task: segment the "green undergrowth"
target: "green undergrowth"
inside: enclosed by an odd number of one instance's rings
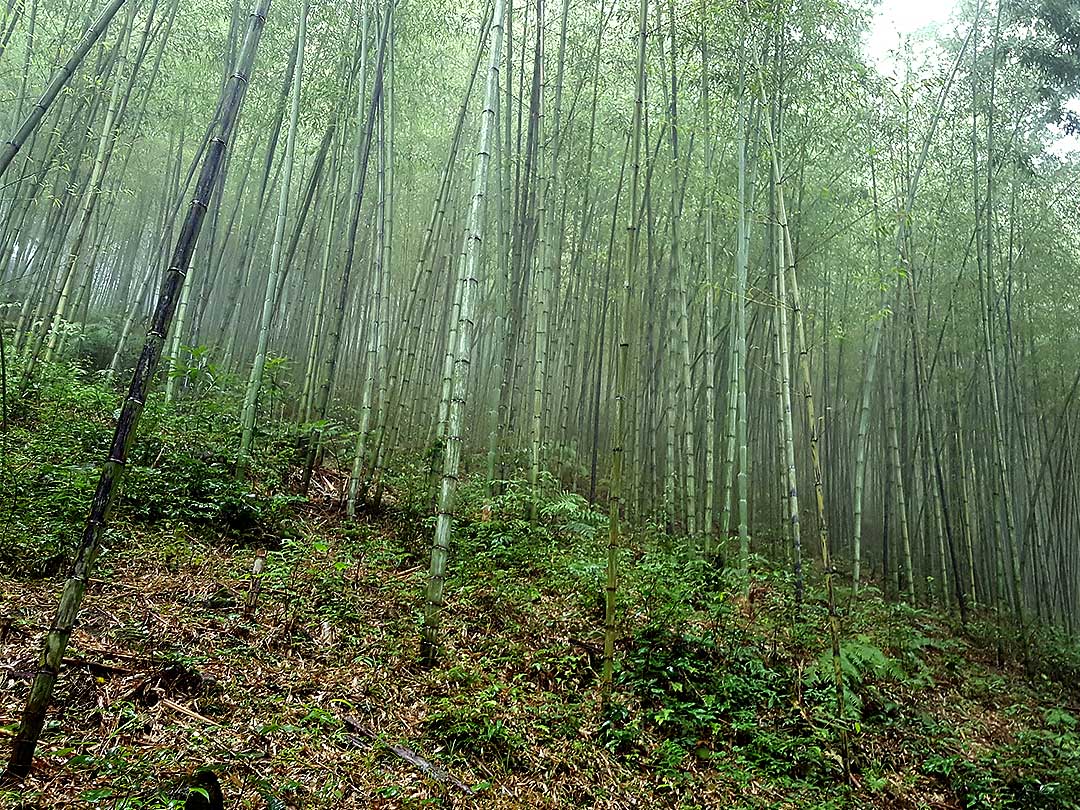
[[[217,539],[252,544],[279,535],[280,522],[296,498],[286,493],[281,477],[294,450],[286,427],[273,423],[260,434],[260,456],[250,479],[238,480],[234,475],[240,403],[233,387],[219,387],[211,395],[186,397],[180,406],[167,406],[160,391],[150,396],[129,454],[129,463],[114,510],[106,546],[121,544],[124,538],[172,530],[204,532]],[[104,383],[101,375],[68,363],[44,364],[32,385],[22,391],[12,388],[0,481],[0,565],[20,576],[52,575],[65,568],[77,541],[112,435],[122,395]],[[8,369],[10,379],[18,379],[19,367]]]
[[[290,494],[289,470],[299,462],[288,429],[273,423],[260,435],[260,453],[251,480],[234,480],[235,397],[224,393],[169,407],[150,401],[98,576],[124,587],[128,575],[162,583],[143,597],[173,630],[149,632],[145,609],[116,596],[96,644],[163,662],[157,678],[134,692],[109,688],[108,673],[65,695],[71,704],[47,732],[48,761],[60,761],[81,806],[177,807],[184,775],[194,763],[215,766],[243,807],[332,807],[362,795],[385,807],[462,806],[437,779],[426,777],[394,752],[402,747],[461,779],[475,793],[465,806],[596,807],[1005,808],[1080,809],[1080,651],[1047,631],[1034,633],[1027,674],[1012,655],[1000,665],[996,648],[1016,649],[986,614],[964,632],[930,611],[887,602],[870,586],[855,597],[840,589],[844,712],[838,714],[823,589],[811,575],[803,605],[794,605],[791,574],[765,557],[753,557],[749,582],[732,569],[700,561],[685,540],[650,529],[632,530],[621,545],[614,697],[600,710],[607,516],[546,474],[538,501],[521,478],[495,482],[493,498],[477,475],[462,479],[447,579],[441,662],[429,671],[415,663],[432,529],[430,457],[403,461],[388,474],[389,507],[362,509],[353,522]],[[10,582],[27,589],[60,572],[81,526],[120,397],[73,367],[54,365],[13,411],[2,471],[7,492],[0,557]],[[225,731],[182,726],[172,747],[148,742],[162,697],[189,704]],[[254,545],[269,548],[257,615],[244,615]],[[29,658],[37,642],[30,617],[15,621]],[[850,740],[852,778],[844,779],[841,732]],[[50,805],[31,790],[26,807]],[[371,735],[361,739],[349,723],[360,723]]]
[[[1075,716],[1061,706],[1075,704],[1080,661],[1075,645],[1048,632],[1032,644],[1032,676],[1026,679],[1018,664],[987,667],[994,644],[985,621],[969,636],[935,613],[887,601],[871,586],[854,599],[843,589],[841,660],[845,712],[838,716],[823,586],[812,580],[804,605],[793,605],[791,575],[756,556],[751,583],[686,554],[683,539],[636,532],[622,549],[616,693],[595,738],[623,762],[654,775],[660,789],[690,806],[704,773],[717,772],[738,785],[767,783],[788,796],[801,796],[801,806],[934,806],[910,797],[942,791],[960,807],[1080,808],[1080,749]],[[536,524],[528,519],[532,493],[524,480],[498,482],[501,493],[489,502],[478,482],[465,487],[448,590],[499,616],[499,630],[522,633],[514,618],[558,594],[575,606],[580,638],[544,651],[545,684],[558,684],[569,693],[595,683],[600,664],[606,518],[578,495],[564,491],[549,477]],[[441,708],[436,739],[460,750],[461,730],[470,729],[472,740],[503,739],[498,757],[511,758],[514,736],[475,719],[490,716],[482,702],[461,704],[453,721]],[[853,778],[845,785],[841,753],[841,729],[851,740]],[[580,730],[571,722],[563,740],[569,743]]]

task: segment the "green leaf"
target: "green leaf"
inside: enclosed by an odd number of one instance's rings
[[[95,802],[114,796],[114,791],[110,788],[95,788],[82,792],[81,797],[84,801]]]

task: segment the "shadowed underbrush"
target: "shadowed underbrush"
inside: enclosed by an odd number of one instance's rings
[[[685,541],[650,530],[633,533],[623,545],[614,700],[600,711],[604,564],[608,518],[582,498],[546,476],[536,523],[529,520],[532,490],[518,478],[497,482],[492,500],[477,477],[464,481],[448,577],[442,662],[428,671],[415,663],[431,530],[429,458],[402,463],[387,479],[391,505],[344,521],[336,492],[308,502],[288,490],[296,445],[284,425],[267,430],[251,481],[233,477],[235,410],[224,395],[173,408],[152,401],[110,533],[109,548],[89,593],[34,774],[21,793],[0,793],[3,806],[180,807],[186,775],[205,764],[216,768],[232,807],[705,807],[1080,808],[1080,652],[1048,631],[1035,634],[1026,675],[1008,633],[985,614],[963,634],[932,612],[885,602],[873,587],[842,596],[844,717],[837,716],[823,592],[812,577],[804,604],[796,610],[790,574],[761,556],[753,558],[751,581],[687,555]],[[0,552],[3,596],[2,731],[11,734],[101,460],[118,396],[70,366],[50,366],[47,377],[13,412],[2,473],[7,492]],[[249,609],[254,548],[269,549],[256,608]],[[840,729],[851,736],[853,775],[846,783],[840,756]]]

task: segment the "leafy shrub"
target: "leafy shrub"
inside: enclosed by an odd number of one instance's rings
[[[935,776],[950,786],[963,803],[963,807],[973,810],[991,810],[999,805],[996,799],[1000,785],[999,780],[992,770],[981,763],[968,760],[956,754],[932,754],[923,763],[922,770],[929,775]]]
[[[540,498],[535,505],[537,517],[535,521],[531,518],[534,496],[530,482],[522,478],[495,482],[495,495],[489,499],[484,490],[484,481],[469,481],[460,489],[459,512],[465,519],[459,520],[455,528],[462,544],[462,557],[488,570],[535,568],[540,557],[538,551],[542,548],[552,549],[553,544],[593,539],[606,523],[606,517],[594,510],[581,495],[555,489],[553,476],[545,472],[542,477]]]
[[[1034,672],[1048,679],[1065,684],[1080,684],[1080,643],[1061,629],[1048,626],[1038,626],[1031,630],[1031,647],[1029,653],[1029,665]]]
[[[490,764],[496,764],[510,771],[520,764],[520,758],[526,747],[524,738],[511,728],[499,716],[498,687],[492,687],[472,696],[443,697],[436,702],[434,711],[427,716],[424,724],[428,736],[445,746],[451,756],[471,758]]]
[[[121,396],[97,375],[90,375],[71,362],[42,363],[11,417],[0,484],[10,495],[0,507],[0,565],[22,576],[52,575],[62,570],[78,538],[112,435]],[[291,497],[272,494],[282,488],[280,455],[287,450],[287,433],[274,422],[265,429],[254,475],[261,482],[258,492],[233,477],[238,398],[224,395],[167,406],[157,394],[147,404],[120,489],[115,520],[168,521],[216,529],[233,538],[252,538],[273,535]]]
[[[864,704],[871,700],[877,705],[884,703],[880,686],[905,681],[906,673],[897,662],[889,657],[864,634],[856,638],[842,641],[840,647],[840,664],[844,687],[845,709],[849,718],[862,719]],[[822,704],[827,705],[835,701],[835,680],[832,650],[823,650],[805,677],[808,692],[817,694]]]
[[[1013,755],[1005,764],[1012,773],[1007,786],[1009,796],[1015,807],[1036,810],[1078,810],[1080,806],[1080,734],[1077,729],[1077,718],[1062,709],[1052,709],[1044,716],[1048,728],[1023,731],[1018,736]]]
[[[720,733],[728,725],[751,727],[757,720],[758,712],[778,705],[785,691],[776,670],[768,667],[752,650],[724,649],[713,640],[676,632],[665,626],[653,624],[636,633],[619,677],[639,698],[654,724],[675,738],[687,741]]]
[[[90,370],[95,371],[108,368],[112,360],[122,327],[115,318],[106,318],[99,320],[92,320],[76,332],[72,348],[73,359],[80,365]]]

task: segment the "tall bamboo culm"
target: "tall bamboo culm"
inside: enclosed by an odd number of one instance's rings
[[[270,0],[259,0],[250,15],[246,35],[234,71],[223,91],[217,130],[209,144],[194,196],[174,249],[145,341],[117,422],[109,452],[103,467],[71,572],[66,582],[52,627],[47,635],[40,663],[29,693],[7,770],[15,778],[25,777],[29,772],[60,668],[103,537],[105,525],[125,468],[128,454],[180,297],[180,293],[226,153],[243,100],[270,5]]]

